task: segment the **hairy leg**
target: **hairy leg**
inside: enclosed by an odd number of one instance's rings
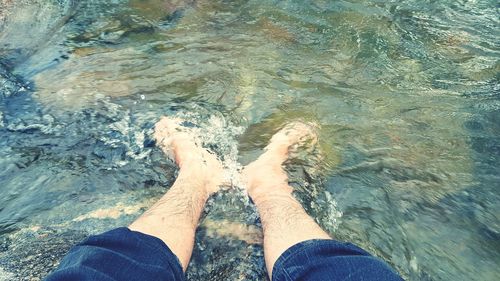
[[[312,126],[297,122],[289,125],[273,136],[264,153],[255,161],[246,166],[243,172],[243,176],[249,195],[257,207],[263,227],[264,237],[264,252],[266,265],[270,279],[274,264],[281,254],[295,244],[312,239],[332,239],[329,235],[307,214],[301,205],[292,195],[292,188],[288,184],[288,177],[281,164],[288,159],[289,150],[294,146],[307,141],[317,140]]]
[[[155,140],[165,153],[173,157],[180,168],[178,176],[174,184],[164,196],[140,217],[128,227],[132,230],[137,231],[157,237],[167,244],[172,251],[179,259],[185,272],[188,265],[194,244],[194,237],[198,222],[206,201],[211,194],[217,191],[219,186],[222,182],[222,166],[215,156],[197,145],[190,135],[181,131],[179,125],[182,120],[163,117],[155,126]]]

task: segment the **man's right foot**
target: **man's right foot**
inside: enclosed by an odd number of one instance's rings
[[[269,144],[266,146],[265,151],[259,158],[245,167],[242,174],[243,181],[246,185],[247,190],[251,198],[253,199],[275,193],[282,193],[291,194],[292,190],[288,183],[288,178],[287,174],[281,165],[288,159],[290,152],[299,146],[307,144],[314,145],[317,141],[316,127],[312,124],[298,122],[294,122],[287,125],[272,137]]]
[[[214,154],[211,153],[196,143],[194,135],[180,125],[184,120],[177,118],[164,116],[156,123],[154,135],[157,145],[161,148],[166,155],[174,160],[180,169],[179,175],[186,175],[184,178],[190,181],[201,181],[206,188],[207,194],[212,194],[218,191],[223,182],[223,168],[221,163]],[[193,183],[193,186],[197,185]]]

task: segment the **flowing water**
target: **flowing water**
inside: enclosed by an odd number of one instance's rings
[[[191,280],[266,280],[258,215],[238,183],[238,170],[260,153],[272,134],[290,120],[302,119],[319,124],[320,145],[287,164],[293,187],[309,213],[335,238],[354,242],[393,265],[406,280],[498,280],[500,276],[500,86],[499,5],[494,0],[345,0],[170,0],[0,0],[0,280],[38,280],[51,271],[70,246],[87,236],[128,224],[165,192],[175,178],[176,169],[153,144],[152,127],[161,115],[177,115],[187,120],[206,147],[216,152],[231,172],[234,187],[211,198],[199,228],[193,258],[186,277]]]

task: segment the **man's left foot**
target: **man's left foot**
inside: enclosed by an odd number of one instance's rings
[[[316,125],[310,123],[306,123],[297,121],[288,124],[278,132],[271,138],[270,143],[266,146],[265,151],[259,158],[245,167],[242,175],[248,192],[251,198],[255,200],[258,197],[265,197],[266,194],[276,193],[291,194],[293,190],[288,184],[288,176],[282,165],[290,157],[290,153],[298,146],[308,144],[313,147],[317,141]]]

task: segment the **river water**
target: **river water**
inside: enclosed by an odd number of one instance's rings
[[[238,170],[258,155],[272,134],[288,121],[302,119],[319,124],[319,147],[287,163],[291,182],[308,212],[335,238],[356,243],[393,265],[406,280],[498,280],[500,276],[500,86],[499,10],[497,0],[388,1],[278,0],[81,0],[0,0],[0,280],[38,280],[51,271],[70,246],[87,236],[128,224],[165,192],[175,178],[176,167],[164,157],[151,140],[153,124],[162,115],[178,115],[192,124],[204,145],[217,153],[233,176],[234,187],[211,198],[199,228],[193,258],[187,274],[188,280],[266,280],[258,216],[238,182]]]

